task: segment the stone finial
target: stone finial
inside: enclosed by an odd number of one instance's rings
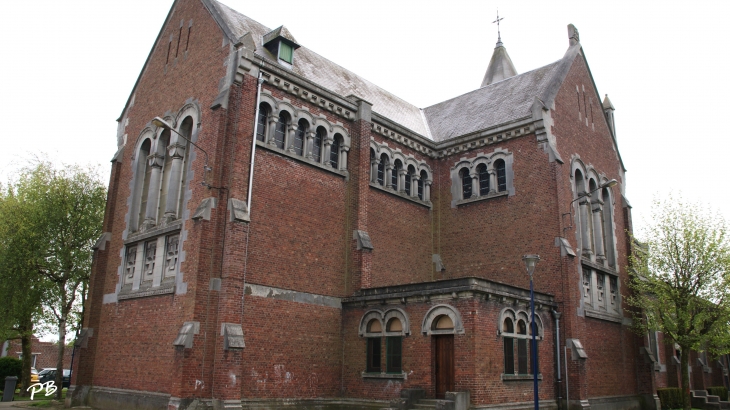
[[[577,28],[572,24],[568,24],[568,32],[569,36],[570,46],[572,46],[578,43],[580,43],[579,32]]]

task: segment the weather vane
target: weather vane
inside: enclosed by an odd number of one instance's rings
[[[496,23],[498,26],[498,43],[501,43],[501,38],[500,27],[500,21],[504,19],[502,18],[500,18],[498,14],[498,9],[497,12],[497,19],[491,23]]]

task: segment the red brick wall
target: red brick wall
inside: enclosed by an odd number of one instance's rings
[[[31,349],[32,354],[36,356],[35,368],[39,371],[45,368],[57,368],[58,344],[49,342],[43,342],[34,336],[31,341],[32,342]],[[18,358],[22,355],[20,340],[12,340],[8,342],[7,356]],[[64,358],[63,363],[64,369],[70,369],[73,347],[66,347],[64,351]]]

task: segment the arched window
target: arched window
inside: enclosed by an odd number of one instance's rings
[[[497,181],[497,191],[502,192],[507,190],[506,172],[505,165],[505,161],[499,158],[494,165],[496,171]]]
[[[480,164],[477,168],[479,179],[479,188],[480,190],[479,195],[481,196],[488,195],[490,187],[489,186],[489,182],[490,176],[486,164]]]
[[[418,180],[418,199],[422,200],[423,201],[427,201],[431,199],[426,194],[426,182],[428,179],[428,175],[425,170],[424,172],[422,169],[421,174],[421,179]]]
[[[324,127],[318,127],[316,132],[313,138],[312,149],[312,158],[315,162],[320,163],[322,158],[322,145],[323,141],[326,137],[326,132]]]
[[[468,168],[461,168],[463,169],[459,172],[462,184],[462,199],[469,199],[472,195],[472,179],[469,172]]]
[[[285,139],[286,134],[288,125],[290,120],[288,113],[284,111],[282,111],[279,116],[274,135],[274,140],[275,146],[281,149],[284,149]]]
[[[415,172],[415,168],[411,165],[409,165],[407,169],[407,172],[405,178],[405,190],[407,195],[412,196],[412,176]]]
[[[159,138],[158,144],[159,148],[158,150],[164,157],[159,195],[157,214],[157,224],[163,220],[163,215],[165,211],[170,184],[177,183],[171,180],[172,156],[167,152],[167,148],[170,143],[170,130],[165,130]]]
[[[386,339],[386,372],[391,373],[398,373],[402,372],[402,336],[388,336]],[[400,319],[396,318],[392,318],[387,322],[386,331],[389,333],[403,333],[403,325]]]
[[[385,171],[388,164],[388,158],[386,154],[382,154],[380,158],[380,161],[377,166],[377,183],[382,186],[385,186]]]
[[[454,326],[453,320],[447,315],[442,315],[433,320],[432,330],[453,330]]]
[[[257,133],[256,138],[261,141],[265,141],[265,139],[267,128],[267,121],[269,113],[270,112],[267,105],[262,103],[259,107],[259,111],[257,129]]]
[[[396,159],[394,163],[394,168],[392,172],[391,179],[391,188],[397,191],[398,191],[398,181],[400,173],[401,169],[402,171],[403,166],[402,162],[400,160]]]
[[[339,134],[335,134],[331,147],[330,152],[330,156],[329,160],[332,167],[339,170],[339,158],[340,144],[343,137]]]
[[[306,139],[306,133],[308,130],[309,126],[306,120],[300,118],[298,125],[295,135],[294,141],[292,143],[292,147],[296,155],[303,155],[304,143]]]
[[[193,131],[193,118],[189,116],[184,119],[180,128],[180,133],[187,139],[179,142],[182,143],[185,148],[183,153],[184,153],[180,167],[180,171],[181,173],[179,185],[174,196],[176,197],[177,205],[177,219],[181,218],[183,214],[184,198],[184,190],[187,180],[187,174],[186,170],[189,157],[190,144],[187,140],[191,140]]]
[[[367,340],[367,359],[366,372],[381,372],[381,356],[382,350],[381,341],[381,337],[369,337]],[[382,333],[382,323],[377,319],[372,319],[367,326],[368,333]]]
[[[609,190],[611,188],[605,188],[602,190],[603,208],[603,223],[604,245],[606,253],[605,255],[609,266],[615,269],[616,263],[616,248],[613,232],[613,202]]]
[[[504,350],[504,374],[514,374],[514,339],[510,336],[503,336]],[[509,317],[504,319],[502,330],[502,333],[510,335],[514,333],[514,327],[513,320]]]
[[[141,226],[144,221],[147,203],[152,167],[149,166],[147,158],[150,153],[151,145],[151,139],[146,139],[142,144],[137,156],[138,166],[138,177],[142,178],[141,184],[140,206],[137,220],[138,224],[137,229]]]

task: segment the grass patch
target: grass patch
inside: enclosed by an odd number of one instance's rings
[[[47,391],[48,390],[44,389],[34,394],[33,401],[34,402],[33,407],[43,407],[45,406],[35,404],[36,402],[40,403],[47,402],[50,403],[44,407],[51,406],[50,402],[55,398],[57,392],[53,392],[50,396],[46,396]],[[13,401],[31,401],[29,391],[26,396],[19,396],[20,389],[16,389]],[[68,388],[62,388],[62,399],[65,399]]]

